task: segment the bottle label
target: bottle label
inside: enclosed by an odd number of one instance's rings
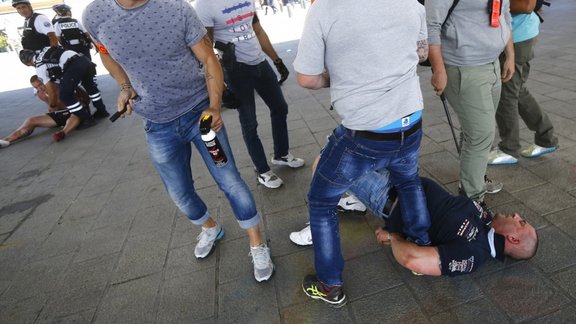
[[[219,167],[223,166],[227,164],[227,158],[217,138],[215,137],[213,140],[207,141],[205,143],[209,153],[217,167]]]

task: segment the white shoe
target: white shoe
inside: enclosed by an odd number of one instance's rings
[[[279,165],[288,166],[292,168],[297,168],[302,167],[305,163],[303,159],[294,157],[292,154],[288,153],[288,154],[282,157],[277,159],[273,157],[271,159],[271,163],[275,165]]]
[[[344,197],[339,200],[338,205],[338,209],[339,211],[348,212],[359,212],[363,213],[366,212],[367,207],[359,200],[354,195],[350,194],[346,197]]]
[[[4,148],[9,146],[10,144],[10,142],[5,140],[0,140],[0,148]]]
[[[258,181],[265,186],[272,189],[279,188],[283,183],[282,179],[279,178],[275,173],[270,170],[270,171],[263,173],[258,175]]]
[[[195,254],[196,258],[201,259],[206,257],[210,255],[213,251],[215,247],[215,243],[223,237],[224,233],[224,229],[218,224],[216,226],[209,228],[202,227],[202,231],[197,238],[198,242],[195,248]]]
[[[311,229],[309,223],[307,223],[308,225],[301,230],[297,232],[294,232],[290,233],[289,237],[292,242],[297,245],[302,246],[309,246],[313,244],[312,240]]]
[[[528,147],[522,150],[521,150],[520,154],[524,157],[528,158],[532,158],[551,153],[557,150],[558,146],[552,147],[542,147],[535,144],[533,144]]]
[[[254,247],[250,247],[250,251],[249,255],[252,257],[252,261],[254,268],[254,276],[257,281],[260,282],[268,280],[272,275],[274,271],[274,265],[271,259],[270,254],[269,248],[264,244]]]
[[[497,165],[514,164],[518,163],[518,159],[513,156],[510,155],[501,151],[501,150],[497,148],[489,152],[488,159],[488,164],[491,165]]]

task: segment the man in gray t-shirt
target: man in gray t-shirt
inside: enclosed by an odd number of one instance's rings
[[[270,168],[263,146],[257,131],[258,125],[254,92],[258,92],[270,110],[270,114],[274,153],[270,160],[272,164],[298,168],[304,166],[304,160],[293,156],[289,151],[289,142],[287,122],[288,107],[279,84],[283,82],[288,76],[288,70],[274,49],[256,14],[254,0],[248,0],[241,3],[235,0],[196,0],[195,7],[199,16],[215,44],[216,48],[221,51],[224,70],[229,87],[235,94],[240,102],[238,110],[243,137],[250,156],[257,172],[257,178],[260,183],[269,188],[279,188],[283,182]],[[279,83],[270,65],[266,60],[266,55],[271,58],[282,77]]]
[[[430,245],[428,231],[430,220],[423,191],[418,174],[418,159],[420,143],[422,137],[421,122],[423,103],[417,72],[417,63],[427,57],[426,29],[424,8],[416,1],[371,1],[369,6],[339,0],[318,0],[310,7],[294,64],[299,84],[306,88],[315,89],[330,87],[332,105],[342,119],[342,125],[335,129],[321,154],[308,195],[311,232],[315,242],[314,251],[316,275],[308,275],[303,282],[304,292],[310,297],[340,307],[347,302],[342,286],[343,260],[340,247],[338,219],[336,209],[340,197],[358,178],[371,171],[389,170],[391,182],[397,187],[405,232],[410,240],[420,245]]]
[[[84,25],[96,42],[103,64],[121,87],[117,103],[119,112],[125,107],[128,115],[133,110],[144,118],[144,126],[150,156],[167,190],[174,202],[193,224],[203,226],[194,253],[200,259],[208,257],[214,249],[216,242],[224,236],[224,229],[211,217],[206,205],[195,191],[191,167],[191,142],[195,145],[213,178],[228,199],[239,225],[248,232],[255,279],[263,282],[271,277],[274,269],[269,250],[260,233],[259,224],[261,217],[257,210],[252,194],[237,170],[224,125],[220,115],[223,77],[221,68],[205,29],[190,4],[183,0],[95,0],[87,6],[83,16]],[[199,120],[212,115],[211,129],[218,134],[216,139],[221,145],[220,158],[224,155],[228,158],[215,163],[202,139]]]

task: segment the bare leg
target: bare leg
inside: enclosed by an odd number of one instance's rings
[[[67,135],[73,130],[76,129],[81,122],[80,118],[77,116],[73,114],[71,114],[71,115],[66,122],[66,123],[62,131]]]
[[[264,243],[261,234],[259,227],[259,225],[257,225],[247,229],[247,232],[249,237],[250,245],[251,247],[255,247],[260,245]]]
[[[16,130],[8,136],[3,139],[11,143],[15,141],[23,138],[30,135],[34,130],[35,128],[40,127],[51,128],[56,127],[55,121],[50,117],[46,115],[42,115],[38,116],[28,117],[21,126]]]

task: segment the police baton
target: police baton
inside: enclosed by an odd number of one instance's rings
[[[458,141],[454,130],[454,126],[451,117],[448,106],[448,103],[444,93],[443,92],[440,96],[447,118],[452,134],[457,150],[457,151],[460,156],[461,152],[461,149],[458,143]]]

